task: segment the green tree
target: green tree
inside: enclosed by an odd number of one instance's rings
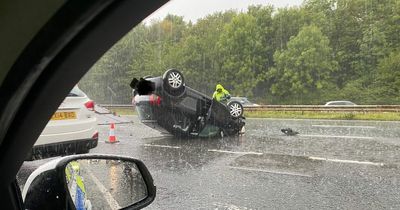
[[[329,87],[330,80],[332,73],[337,70],[337,62],[333,60],[332,54],[332,50],[329,46],[329,41],[327,37],[323,35],[320,29],[315,26],[307,26],[302,28],[298,35],[294,37],[288,42],[286,50],[278,51],[275,53],[274,57],[276,64],[276,68],[271,71],[269,75],[273,78],[274,83],[271,88],[272,94],[285,98],[292,98],[298,100],[302,103],[307,103],[309,98],[303,96],[313,95],[317,94],[323,89]]]
[[[399,37],[400,31],[400,1],[389,1],[389,0],[384,3],[385,8],[386,8],[384,12],[385,18],[379,18],[383,20],[384,24],[383,28],[387,38],[389,46],[392,50],[396,50],[400,49],[400,35]]]
[[[377,94],[375,95],[379,95],[379,99],[374,102],[379,103],[391,103],[398,104],[400,97],[400,52],[396,51],[391,53],[390,55],[380,61],[378,67],[378,75],[376,81],[375,87],[376,85]]]
[[[235,95],[253,96],[262,99],[262,103],[319,103],[324,100],[348,99],[360,103],[367,103],[391,101],[389,87],[383,83],[383,62],[389,62],[389,52],[400,52],[400,2],[395,0],[305,0],[300,7],[286,7],[275,10],[270,6],[250,6],[247,12],[228,11],[215,13],[192,23],[186,23],[181,16],[169,15],[163,19],[137,26],[101,58],[79,84],[86,93],[99,103],[129,103],[131,91],[128,85],[132,77],[159,76],[168,68],[179,68],[184,74],[188,85],[207,94],[211,94],[216,83],[222,83]]]
[[[80,87],[85,91],[88,96],[96,100],[97,103],[130,103],[130,96],[131,92],[129,88],[131,64],[132,64],[132,57],[136,55],[136,52],[131,49],[136,49],[134,46],[136,41],[134,37],[135,30],[129,33],[104,54],[101,59],[97,62],[79,83]],[[138,26],[139,29],[142,26]]]
[[[358,55],[358,60],[355,61],[356,65],[355,67],[357,71],[357,76],[363,80],[363,86],[368,87],[373,81],[376,74],[376,68],[379,60],[383,58],[387,53],[387,45],[384,32],[383,34],[376,25],[372,25],[364,31],[362,40],[359,40],[360,47],[360,51]]]
[[[299,8],[281,8],[277,10],[277,13],[273,17],[273,32],[274,36],[273,40],[274,49],[278,49],[281,50],[286,48],[286,45],[292,36],[296,36],[302,27],[305,23],[305,19],[304,12]]]
[[[176,64],[175,66],[183,71],[188,84],[192,87],[204,93],[211,94],[214,90],[215,84],[221,81],[219,73],[222,65],[222,61],[220,58],[219,50],[217,44],[224,29],[225,25],[231,22],[232,18],[236,16],[236,12],[231,11],[227,11],[223,13],[215,13],[197,21],[197,23],[191,27],[179,46],[178,44],[176,51],[178,55],[170,62]]]
[[[235,17],[230,24],[226,25],[223,33],[220,38],[218,45],[223,63],[221,70],[221,83],[228,84],[227,87],[231,89],[234,94],[252,97],[258,85],[265,81],[267,69],[270,62],[268,59],[268,53],[270,46],[264,41],[269,39],[265,37],[267,31],[265,31],[267,26],[260,28],[257,18],[250,14],[246,14],[242,13]],[[251,13],[263,14],[265,13],[255,8],[250,8]]]

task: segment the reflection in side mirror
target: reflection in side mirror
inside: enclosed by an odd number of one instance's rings
[[[155,199],[156,191],[152,178],[146,167],[141,161],[128,157],[109,155],[91,155],[76,155],[55,159],[37,168],[29,177],[24,187],[22,195],[24,202],[24,209],[82,209],[86,210],[97,209],[140,209],[145,207],[151,203]]]
[[[146,184],[136,164],[132,162],[122,160],[90,159],[78,159],[68,163],[65,168],[65,177],[69,192],[76,209],[101,209],[107,207],[110,209],[118,209],[126,207],[139,202],[146,198],[148,195]]]

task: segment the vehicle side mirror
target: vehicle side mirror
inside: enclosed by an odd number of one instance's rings
[[[24,187],[22,195],[24,201],[25,209],[83,209],[87,210],[94,209],[140,209],[145,207],[152,203],[156,195],[156,187],[154,186],[152,177],[144,164],[140,161],[132,158],[120,156],[96,155],[78,155],[68,156],[53,160],[41,166],[30,175]]]

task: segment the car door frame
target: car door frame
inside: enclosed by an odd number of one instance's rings
[[[19,188],[15,181],[15,177],[25,158],[48,121],[59,105],[72,88],[99,58],[123,36],[150,14],[169,0],[102,0],[98,1],[94,0],[83,1],[77,0],[70,0],[65,3],[47,22],[24,49],[6,76],[5,80],[0,85],[0,176],[0,193],[3,209],[22,209],[22,205]]]

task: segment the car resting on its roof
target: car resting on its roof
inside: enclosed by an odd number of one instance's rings
[[[183,74],[179,71],[175,69],[170,69],[165,72],[163,76],[155,77],[145,77],[138,80],[135,77],[130,84],[133,89],[133,98],[132,103],[136,108],[141,122],[148,126],[163,132],[167,131],[175,136],[182,137],[200,137],[231,136],[241,134],[245,123],[243,115],[243,107],[238,101],[231,101],[227,104],[221,103],[204,94],[197,91],[185,85]]]

